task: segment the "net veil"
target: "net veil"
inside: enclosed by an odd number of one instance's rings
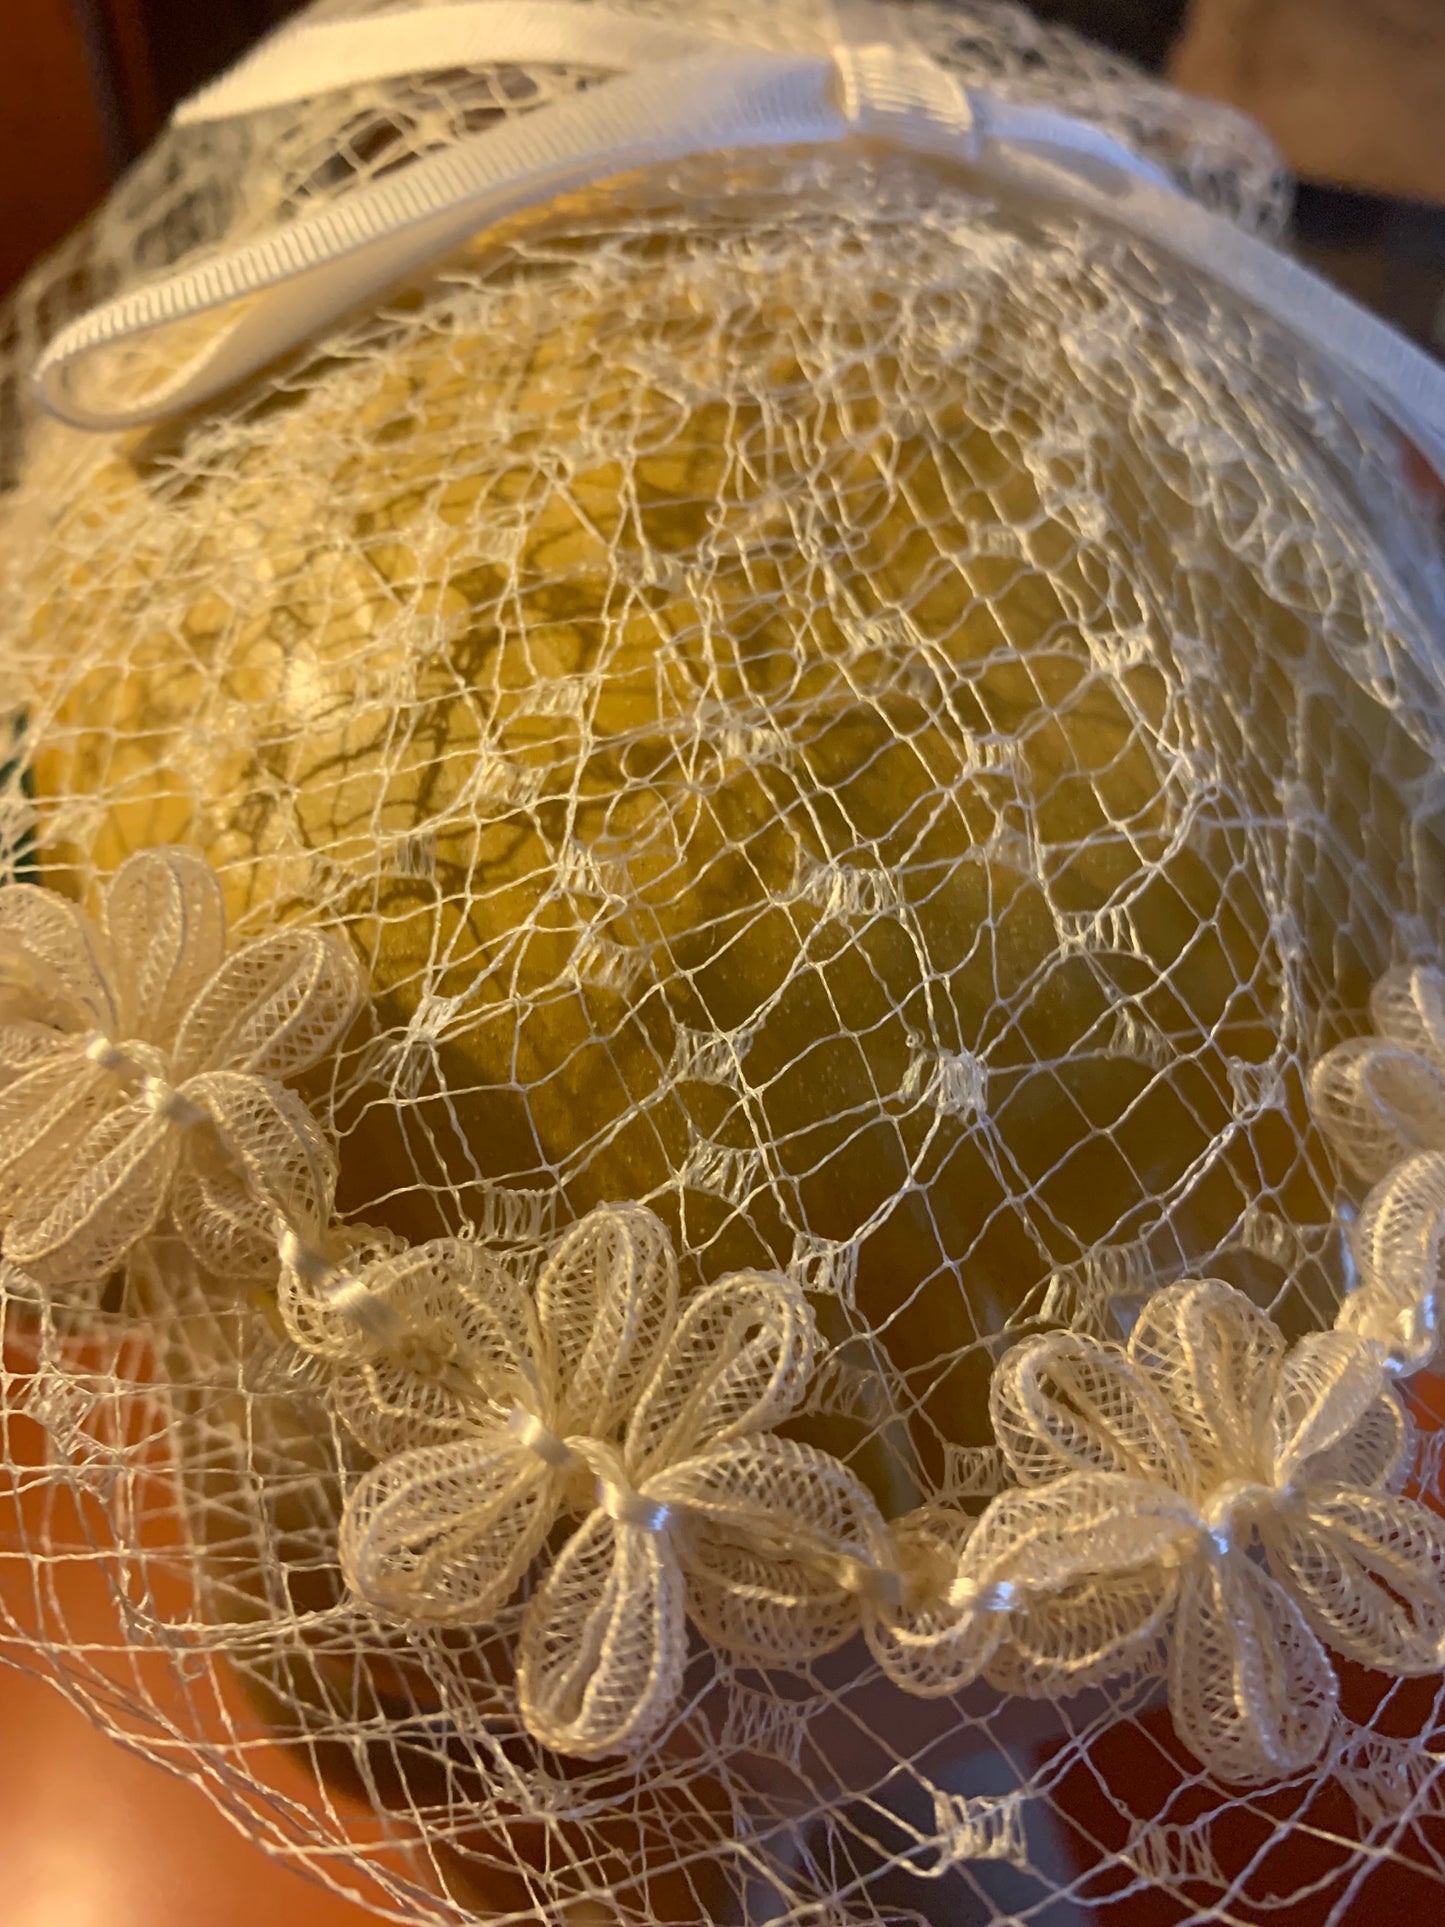
[[[9,1529],[4,1642],[126,1743],[193,1778],[270,1848],[400,1920],[842,1927],[1127,1920],[1147,1890],[1160,1919],[1343,1922],[1394,1879],[1427,1896],[1439,1885],[1444,1544],[1430,1358],[1445,1204],[1445,981],[1441,975],[1442,566],[1392,426],[1286,326],[1141,238],[948,160],[864,140],[699,156],[619,173],[502,219],[206,407],[146,429],[85,435],[35,411],[28,373],[56,329],[95,302],[603,81],[556,61],[388,77],[239,118],[176,126],[10,307],[0,919],[0,1161]],[[1260,135],[1009,7],[915,4],[876,17],[960,82],[1104,128],[1241,231],[1278,235],[1285,190]],[[627,15],[802,53],[857,20],[828,8],[632,3]],[[100,1572],[108,1610],[76,1606],[78,1577]]]

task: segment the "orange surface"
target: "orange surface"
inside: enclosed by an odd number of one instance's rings
[[[271,1859],[227,1822],[198,1789],[117,1747],[46,1684],[7,1669],[0,1677],[0,1915],[5,1927],[304,1927],[363,1927],[375,1917]]]
[[[0,1927],[304,1927],[365,1927],[377,1917],[271,1858],[234,1826],[198,1787],[120,1747],[48,1683],[8,1665],[0,1666]],[[3,1436],[9,1458],[25,1467],[21,1499],[0,1483],[0,1657],[7,1653],[4,1624],[24,1630],[36,1625],[36,1609],[30,1567],[15,1554],[17,1511],[30,1544],[42,1543],[47,1518],[71,1552],[85,1543],[73,1505],[28,1468],[44,1465],[44,1444],[38,1424],[13,1412],[21,1397],[19,1378],[10,1379]],[[52,1575],[70,1637],[112,1646],[116,1637],[115,1610],[101,1564],[72,1556]],[[306,1773],[277,1750],[266,1778],[282,1792],[305,1803],[311,1788]],[[7,1355],[6,1366],[24,1372],[23,1360]]]
[[[268,1857],[230,1823],[199,1789],[118,1747],[46,1683],[0,1667],[0,1927],[355,1927],[378,1918]],[[1056,1793],[1079,1875],[1099,1864],[1089,1842],[1119,1846],[1120,1812],[1101,1797],[1101,1783],[1139,1813],[1157,1810],[1161,1782],[1192,1768],[1181,1757],[1164,1709],[1157,1706],[1095,1748],[1091,1766],[1067,1774]],[[1402,1842],[1394,1864],[1377,1870],[1343,1916],[1349,1927],[1371,1927],[1391,1919],[1438,1920],[1441,1892],[1432,1868],[1445,1842],[1439,1821],[1425,1823],[1433,1852]],[[1270,1913],[1275,1927],[1320,1927],[1341,1895],[1334,1879],[1309,1892],[1327,1870],[1305,1837],[1281,1848],[1275,1866],[1277,1889],[1304,1897]],[[114,1641],[114,1607],[99,1563],[69,1560],[57,1580],[65,1624],[78,1641]],[[1100,1927],[1178,1927],[1185,1910],[1156,1894],[1109,1900],[1118,1887],[1105,1880],[1092,1895]],[[0,1556],[0,1614],[22,1626],[34,1623],[29,1565]],[[1416,1419],[1427,1431],[1445,1422],[1445,1379],[1431,1375],[1415,1380],[1410,1392]],[[313,1789],[303,1770],[277,1750],[264,1776],[281,1795],[305,1802]],[[44,1450],[37,1425],[12,1415],[5,1428],[14,1457],[34,1465]],[[1407,1731],[1416,1716],[1428,1725],[1435,1681],[1396,1694]],[[1373,1705],[1379,1682],[1351,1667],[1342,1669],[1357,1718]],[[47,1488],[36,1481],[25,1492],[21,1508],[36,1544]],[[1352,1817],[1342,1794],[1332,1808],[1313,1810],[1313,1820],[1351,1833]],[[63,1503],[53,1514],[57,1533],[72,1548],[81,1541],[73,1508]],[[13,1547],[14,1501],[0,1494],[0,1552]],[[1246,1860],[1258,1846],[1243,1815],[1237,1844]],[[1258,1795],[1254,1805],[1263,1813],[1273,1802]]]

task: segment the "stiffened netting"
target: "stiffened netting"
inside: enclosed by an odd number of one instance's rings
[[[681,1927],[932,1927],[1111,1920],[1343,1923],[1394,1896],[1440,1904],[1445,1570],[1433,1325],[1445,1215],[1445,962],[1440,831],[1445,573],[1395,425],[1283,319],[1135,232],[958,154],[869,137],[756,145],[611,171],[493,221],[209,401],[141,428],[88,434],[42,415],[28,386],[40,350],[84,309],[608,83],[604,67],[554,58],[389,75],[173,130],[10,307],[0,799],[0,1185],[8,1499],[3,1644],[129,1745],[193,1779],[264,1844],[399,1921]],[[874,37],[996,101],[1098,128],[1224,229],[1276,238],[1286,209],[1274,157],[1256,132],[1003,5],[634,4],[611,11],[792,56]]]

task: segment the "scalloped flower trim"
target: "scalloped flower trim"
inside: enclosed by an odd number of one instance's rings
[[[357,1598],[394,1621],[485,1625],[524,1587],[516,1683],[522,1720],[542,1744],[585,1759],[644,1753],[679,1707],[690,1625],[711,1645],[755,1667],[797,1667],[861,1634],[887,1678],[912,1695],[951,1695],[981,1676],[1005,1692],[1053,1699],[1141,1671],[1166,1652],[1169,1701],[1179,1735],[1221,1780],[1255,1784],[1307,1770],[1325,1758],[1339,1719],[1334,1653],[1399,1677],[1440,1670],[1445,1649],[1445,1521],[1401,1493],[1409,1428],[1392,1380],[1430,1356],[1445,1217],[1445,976],[1424,966],[1386,977],[1371,1004],[1378,1035],[1345,1043],[1318,1064],[1311,1088],[1322,1127],[1372,1189],[1353,1233],[1362,1281],[1330,1330],[1287,1345],[1278,1327],[1235,1288],[1205,1278],[1156,1291],[1125,1346],[1059,1331],[1013,1346],[994,1369],[990,1413],[1013,1481],[975,1517],[932,1505],[890,1522],[844,1463],[779,1431],[803,1401],[819,1346],[800,1285],[779,1273],[738,1273],[680,1300],[667,1230],[640,1204],[604,1205],[570,1228],[531,1272],[465,1237],[394,1249],[359,1242],[333,1221],[336,1148],[285,1079],[326,1058],[349,1027],[363,996],[354,961],[337,939],[289,928],[231,949],[218,879],[193,852],[165,848],[132,856],[107,886],[98,918],[28,883],[0,888],[0,1211],[4,1260],[44,1287],[91,1288],[155,1234],[178,1235],[210,1276],[272,1278],[291,1341],[320,1367],[338,1415],[378,1462],[349,1493],[340,1527],[341,1565]]]

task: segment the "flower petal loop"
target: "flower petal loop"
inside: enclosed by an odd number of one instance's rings
[[[1003,1357],[991,1383],[990,1407],[996,1438],[1020,1483],[1033,1486],[1076,1472],[1108,1471],[1132,1478],[1156,1478],[1181,1488],[1189,1476],[1189,1449],[1164,1400],[1119,1351],[1062,1331],[1025,1341]]]
[[[106,891],[104,915],[106,950],[116,969],[119,1035],[142,1038],[169,1049],[181,1019],[225,960],[226,908],[220,882],[210,865],[194,851],[173,847],[139,852],[121,865]]]
[[[501,1427],[488,1433],[397,1454],[366,1475],[347,1501],[340,1533],[341,1567],[353,1591],[380,1612],[399,1620],[440,1624],[474,1624],[489,1618],[516,1590],[543,1541],[556,1508],[556,1476]]]
[[[738,1274],[698,1293],[686,1306],[648,1383],[643,1388],[626,1430],[628,1456],[639,1467],[668,1464],[706,1440],[715,1445],[769,1429],[791,1414],[803,1396],[813,1364],[817,1335],[811,1310],[798,1287],[778,1274]]]
[[[1339,1692],[1328,1657],[1286,1588],[1244,1557],[1197,1561],[1183,1577],[1176,1614],[1169,1676],[1171,1710],[1178,1735],[1220,1780],[1256,1785],[1307,1770],[1324,1754],[1336,1713]]]
[[[1445,1151],[1427,1151],[1407,1158],[1371,1189],[1354,1226],[1351,1242],[1360,1276],[1360,1286],[1346,1298],[1336,1321],[1338,1327],[1375,1339],[1408,1371],[1428,1366],[1437,1346],[1438,1298],[1445,1271]]]
[[[540,1743],[578,1758],[591,1759],[637,1752],[653,1740],[674,1709],[680,1695],[686,1656],[685,1582],[668,1535],[619,1522],[600,1510],[593,1512],[564,1547],[527,1608],[518,1649],[517,1679],[522,1718]]]
[[[538,1282],[536,1302],[546,1352],[552,1360],[571,1429],[608,1436],[626,1416],[676,1315],[677,1270],[666,1228],[649,1210],[631,1204],[599,1207],[574,1225],[558,1242]]]
[[[1254,1474],[1268,1450],[1269,1411],[1285,1346],[1280,1330],[1240,1292],[1216,1280],[1189,1281],[1155,1292],[1146,1302],[1130,1336],[1128,1352],[1135,1369],[1160,1392],[1187,1442],[1198,1481],[1205,1485]]]
[[[0,1028],[29,1021],[48,1029],[75,1034],[98,1030],[114,1036],[121,1028],[121,1014],[110,978],[105,937],[75,904],[40,886],[21,883],[0,888]]]
[[[831,1455],[802,1443],[766,1435],[725,1441],[653,1477],[647,1489],[680,1510],[688,1523],[680,1552],[687,1572],[689,1611],[712,1644],[760,1667],[797,1665],[839,1646],[860,1627],[860,1601],[890,1597],[896,1584],[889,1535],[874,1502],[855,1475]]]
[[[1356,1662],[1403,1676],[1436,1673],[1445,1661],[1445,1524],[1429,1509],[1387,1493],[1346,1490],[1322,1493],[1268,1525],[1265,1533],[1272,1565],[1290,1573],[1292,1590],[1318,1638]]]

